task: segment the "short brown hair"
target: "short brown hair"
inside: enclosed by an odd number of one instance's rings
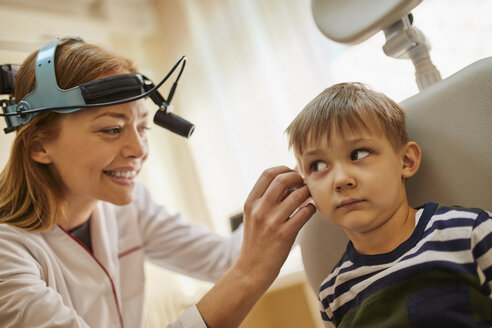
[[[0,223],[6,223],[26,230],[37,231],[47,230],[65,220],[64,209],[63,184],[47,165],[38,163],[31,158],[31,153],[37,144],[56,139],[58,135],[59,119],[63,114],[48,111],[39,114],[26,125],[18,127],[7,165],[0,174]],[[136,72],[137,70],[133,62],[98,46],[74,40],[61,41],[56,49],[55,58],[55,69],[58,86],[63,89],[68,89],[101,77],[115,74]],[[15,98],[18,102],[36,87],[35,64],[37,50],[24,60],[16,77],[15,86]]]
[[[374,91],[362,83],[353,82],[336,84],[324,90],[310,102],[306,106],[291,123],[286,130],[289,137],[289,147],[293,148],[296,158],[300,157],[307,143],[318,140],[323,137],[330,138],[331,128],[343,135],[347,129],[351,131],[363,129],[384,133],[394,148],[398,149],[409,140],[405,125],[405,112],[403,108],[385,95]],[[373,122],[379,127],[372,126]]]

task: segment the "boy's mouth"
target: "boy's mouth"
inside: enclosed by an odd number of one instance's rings
[[[346,207],[366,201],[362,199],[348,198],[346,199],[345,199],[339,203],[338,204],[336,207],[337,209],[342,207]]]

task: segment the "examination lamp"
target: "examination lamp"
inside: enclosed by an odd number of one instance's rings
[[[60,89],[56,80],[54,60],[56,47],[61,40],[75,40],[83,42],[82,38],[64,37],[52,42],[41,48],[37,54],[35,67],[36,81],[36,88],[23,98],[19,103],[15,104],[14,94],[15,78],[20,65],[0,65],[0,95],[9,95],[9,100],[0,100],[2,111],[0,115],[5,117],[7,125],[3,132],[8,133],[14,131],[19,126],[29,123],[33,117],[41,112],[50,110],[60,113],[69,113],[82,109],[118,105],[138,100],[149,96],[158,108],[153,120],[156,124],[184,137],[190,137],[194,130],[194,125],[182,118],[172,113],[170,104],[180,78],[185,66],[186,59],[183,55],[158,84],[154,85],[151,80],[139,73],[122,74],[91,81],[69,89]],[[158,91],[158,88],[167,81],[181,63],[181,68],[166,100]]]

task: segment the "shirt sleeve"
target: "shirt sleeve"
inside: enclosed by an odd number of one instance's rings
[[[335,328],[334,322],[329,320],[324,307],[318,295],[318,301],[319,315],[321,316],[321,320],[323,324],[323,327],[331,328]]]
[[[88,328],[87,323],[71,308],[65,305],[61,296],[56,290],[47,286],[42,277],[42,269],[26,247],[0,230],[0,321],[2,327],[45,327]]]
[[[243,231],[242,227],[233,232],[230,236],[225,237],[215,233],[202,224],[194,223],[185,219],[180,215],[171,215],[164,207],[154,203],[146,189],[141,184],[137,191],[136,202],[139,224],[141,231],[143,248],[147,259],[158,265],[177,272],[196,278],[212,282],[217,281],[234,262],[238,255],[242,241]]]
[[[477,264],[477,269],[480,281],[485,290],[487,290],[491,299],[492,297],[492,220],[491,213],[486,211],[481,211],[476,220],[472,231],[471,246],[472,252]]]
[[[186,310],[183,314],[181,314],[177,321],[167,326],[167,328],[207,328],[207,327],[198,310],[195,304]]]

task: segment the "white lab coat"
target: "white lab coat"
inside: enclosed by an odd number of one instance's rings
[[[149,260],[163,267],[209,281],[216,281],[230,266],[238,254],[242,237],[241,230],[233,234],[231,238],[224,238],[211,232],[203,226],[190,224],[177,215],[171,215],[162,207],[155,204],[144,187],[137,184],[135,199],[130,205],[119,207],[101,201],[91,219],[91,235],[93,254],[65,230],[58,226],[46,232],[29,232],[4,224],[0,224],[0,328],[19,327],[96,327],[144,327],[144,259]],[[180,316],[179,320],[169,327],[206,327],[194,305]]]

